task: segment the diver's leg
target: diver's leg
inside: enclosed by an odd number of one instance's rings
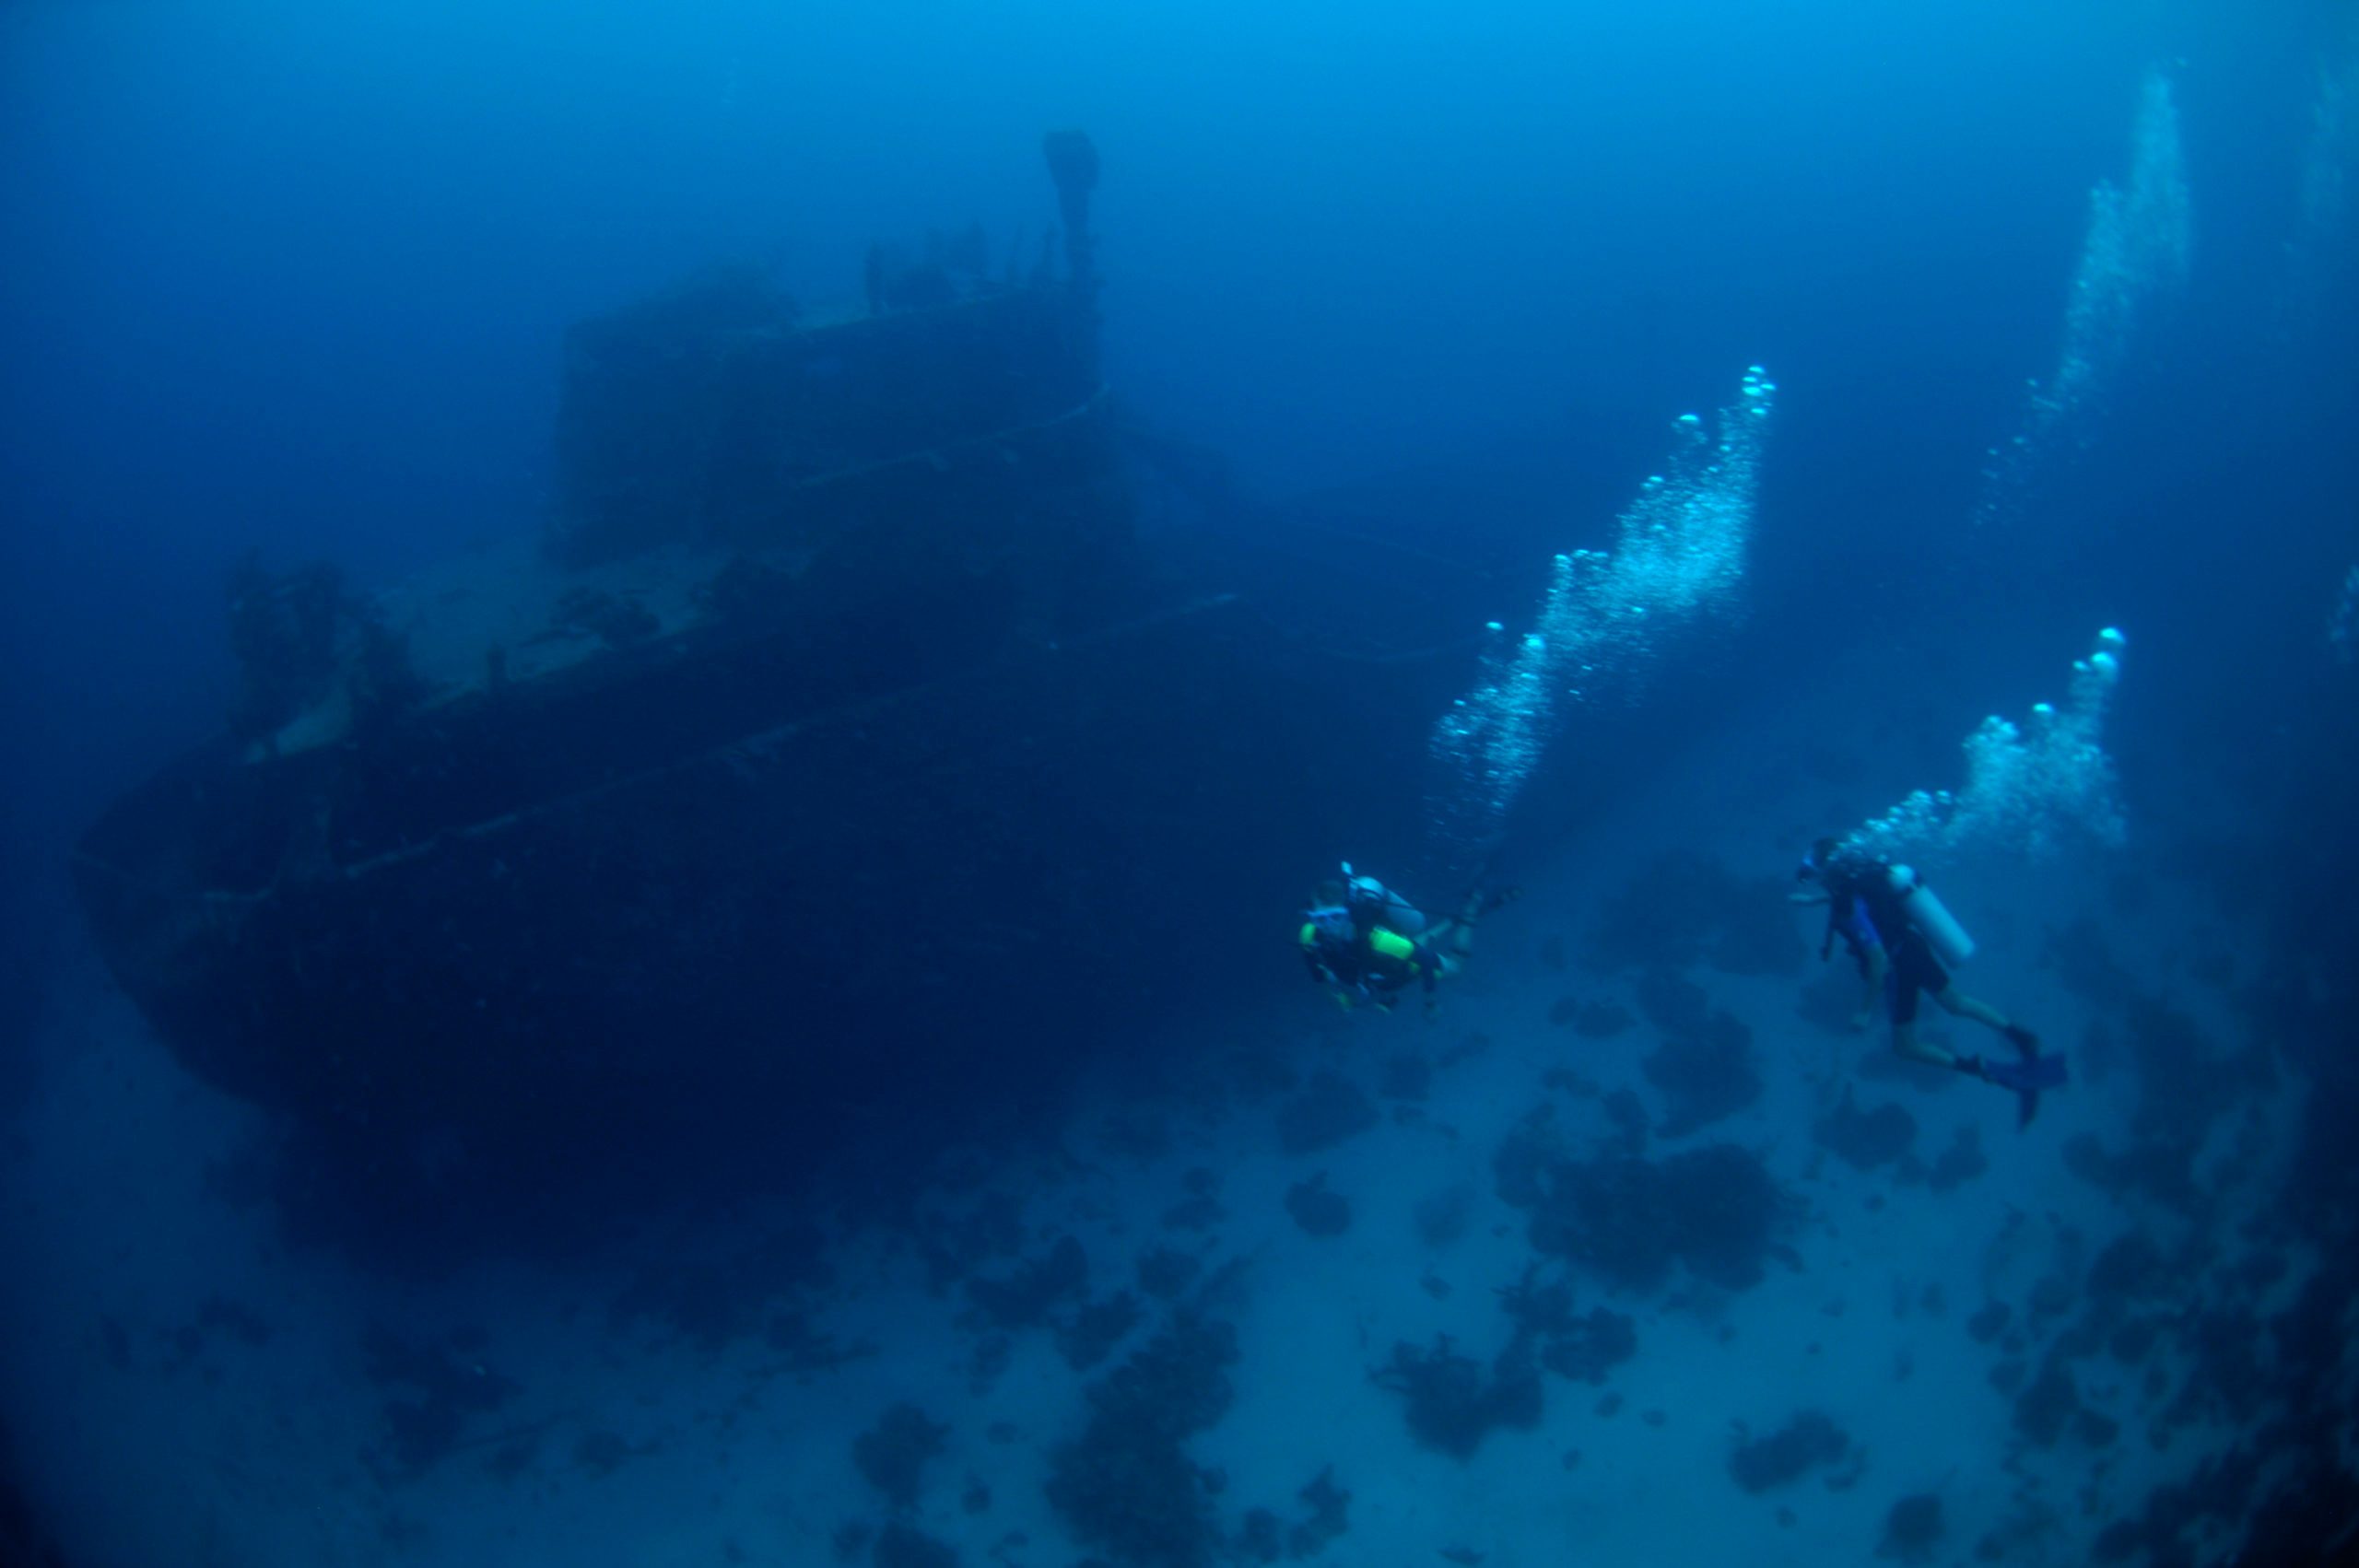
[[[1482,912],[1480,895],[1471,896],[1465,907],[1456,915],[1433,922],[1419,940],[1420,944],[1445,961],[1445,972],[1455,967],[1454,960],[1463,959],[1471,951],[1473,930]]]
[[[1968,1019],[1996,1030],[2004,1030],[2008,1022],[2004,1015],[1979,1000],[1965,994],[1957,987],[1950,986],[1932,993],[1936,1003],[1952,1015]]]
[[[1449,952],[1461,959],[1470,953],[1475,927],[1484,916],[1520,897],[1522,890],[1519,887],[1499,888],[1487,893],[1479,886],[1470,890],[1457,915],[1438,924],[1427,939],[1439,951],[1442,937],[1447,933]]]
[[[1896,1053],[1904,1058],[1934,1066],[1954,1070],[1962,1070],[1962,1058],[1942,1047],[1918,1039],[1913,1021],[1907,1024],[1895,1024],[1894,1030],[1894,1045]]]
[[[1860,1000],[1849,1021],[1849,1027],[1855,1034],[1868,1031],[1884,992],[1884,986],[1867,959],[1861,956],[1858,965],[1862,985]]]
[[[1966,995],[1953,986],[1935,993],[1935,1000],[1949,1012],[1983,1024],[2003,1035],[2025,1059],[2038,1056],[2038,1037],[2035,1033],[2012,1021],[2002,1012],[1979,1000]]]
[[[1915,1027],[1919,1000],[1924,977],[1904,954],[1895,954],[1888,974],[1895,1051],[1903,1058],[1939,1067],[1961,1071],[1964,1065],[1956,1054],[1918,1037]]]
[[[1470,952],[1475,926],[1489,907],[1481,890],[1477,888],[1470,889],[1460,909],[1449,923],[1450,930],[1450,951],[1461,959]]]

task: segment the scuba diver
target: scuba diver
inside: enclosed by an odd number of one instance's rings
[[[1816,885],[1792,895],[1795,903],[1829,905],[1828,921],[1821,955],[1825,961],[1839,936],[1852,954],[1867,988],[1851,1024],[1864,1030],[1880,1000],[1888,1008],[1895,1052],[1911,1059],[1960,1071],[2014,1092],[2019,1099],[2019,1127],[2027,1127],[2036,1114],[2040,1093],[2066,1082],[2066,1062],[2060,1056],[2041,1056],[2037,1036],[1991,1006],[1955,989],[1942,960],[1958,965],[1971,955],[1974,944],[1958,922],[1908,868],[1890,865],[1831,837],[1818,839],[1797,871],[1798,879]],[[1918,1039],[1915,1027],[1919,995],[1929,995],[1945,1012],[1996,1030],[2016,1049],[2020,1059],[2013,1061],[1956,1053]]]
[[[1483,917],[1519,895],[1520,889],[1472,890],[1455,917],[1434,923],[1404,897],[1372,876],[1355,874],[1349,862],[1342,864],[1343,879],[1323,881],[1316,888],[1299,932],[1299,943],[1309,974],[1346,1011],[1362,1002],[1389,1012],[1410,985],[1423,986],[1426,1018],[1438,1016],[1438,979],[1457,973],[1470,950],[1474,928]]]

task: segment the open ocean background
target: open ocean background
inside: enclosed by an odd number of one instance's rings
[[[235,691],[225,585],[250,549],[283,566],[323,556],[381,588],[484,541],[539,529],[564,330],[721,259],[773,265],[796,298],[853,298],[872,239],[974,223],[1029,248],[1055,220],[1038,148],[1044,130],[1086,129],[1104,163],[1097,207],[1105,373],[1126,418],[1217,457],[1263,514],[1344,520],[1492,575],[1493,615],[1520,628],[1559,550],[1602,545],[1664,456],[1671,419],[1734,397],[1747,365],[1779,390],[1738,600],[1654,651],[1629,702],[1574,714],[1506,821],[1497,872],[1526,898],[1488,929],[1446,1036],[1411,1018],[1354,1021],[1343,1034],[1300,977],[1295,909],[1240,894],[1229,930],[1175,930],[1180,980],[1100,1050],[1029,1058],[1023,1018],[971,1021],[1009,1077],[1040,1083],[1039,1120],[961,1141],[961,1194],[1009,1197],[1005,1243],[967,1259],[975,1277],[1029,1269],[1081,1235],[1100,1290],[1217,1169],[1232,1220],[1177,1234],[1215,1272],[1257,1258],[1234,1404],[1190,1451],[1229,1480],[1206,1504],[1235,1553],[1249,1504],[1293,1519],[1331,1464],[1352,1525],[1285,1550],[1334,1562],[1866,1561],[1910,1496],[1942,1498],[1948,1522],[1921,1561],[2312,1561],[2359,1517],[2349,1358],[2359,673],[2334,624],[2359,614],[2359,16],[2349,3],[880,4],[16,1],[0,9],[0,1425],[8,1549],[73,1563],[1169,1562],[1064,1536],[1038,1470],[1081,1428],[1086,1376],[1048,1350],[1039,1317],[1000,1325],[1015,1369],[975,1371],[965,1285],[922,1278],[910,1216],[834,1211],[829,1283],[749,1284],[747,1323],[801,1290],[838,1340],[876,1353],[724,1422],[759,1331],[656,1334],[619,1309],[612,1345],[570,1304],[615,1294],[675,1247],[733,1257],[795,1193],[633,1222],[612,1257],[548,1265],[479,1258],[425,1278],[381,1273],[364,1246],[281,1247],[267,1211],[220,1204],[199,1179],[246,1134],[236,1107],[184,1076],[95,959],[66,878],[72,844],[111,799],[217,731]],[[1492,1154],[1555,1065],[1639,1084],[1628,1040],[1589,1043],[1544,1024],[1561,970],[1648,855],[1693,847],[1746,878],[1784,878],[1799,841],[1957,780],[1958,743],[1984,715],[2061,698],[2070,663],[2102,626],[2131,640],[2106,738],[2129,826],[2124,848],[1961,872],[1954,904],[1992,948],[1991,999],[2037,1020],[2059,1048],[2158,998],[2202,1023],[2201,1060],[2265,1060],[2237,1094],[2269,1153],[2225,1156],[2201,1130],[2201,1200],[2095,1180],[2058,1153],[2075,1135],[2119,1147],[2140,1109],[2223,1081],[2155,1056],[2077,1085],[2022,1141],[1981,1090],[1877,1080],[1874,1094],[1978,1121],[1989,1187],[1891,1196],[1912,1217],[1792,1243],[1814,1283],[1793,1300],[1642,1300],[1628,1414],[1555,1378],[1545,1435],[1494,1433],[1472,1459],[1434,1454],[1359,1372],[1449,1332],[1487,1358],[1496,1292],[1519,1278],[1508,1208],[1449,1251],[1404,1216],[1454,1182],[1489,1199]],[[2173,1420],[2130,1362],[2081,1376],[2081,1399],[2122,1426],[2040,1445],[1961,1326],[1975,1307],[2061,1280],[2077,1303],[2107,1244],[2144,1235],[2171,1260],[2133,1312],[2185,1331],[2171,1377],[2320,1391],[2317,1409],[2197,1402]],[[1992,454],[2028,428],[2026,381],[2052,377],[2090,230],[2091,190],[2131,178],[2142,92],[2159,74],[2175,103],[2191,264],[2142,296],[2087,397],[1995,480]],[[357,1347],[374,1325],[439,1344],[465,1328],[526,1391],[518,1468],[487,1481],[482,1455],[390,1478]],[[1421,1116],[1287,1164],[1198,1105],[1156,1100],[1193,1059],[1243,1047],[1298,1083],[1437,1054]],[[1834,1084],[1780,1094],[1828,1054],[1825,1030],[1794,1015],[1815,965],[1772,979],[1710,982],[1755,1032],[1767,1097],[1723,1130],[1799,1183],[1819,1214],[1882,1214],[1892,1173],[1802,1164]],[[1837,1408],[1865,1468],[1839,1491],[1812,1476],[1796,1523],[1719,1474],[1730,1422]],[[1378,844],[1271,843],[1272,877],[1306,886],[1342,856],[1448,905],[1468,858],[1402,834]],[[2291,1487],[2318,1506],[2273,1558],[2225,1507],[2210,1526],[2154,1525],[2160,1489]],[[942,1423],[922,1488],[881,1504],[853,1437],[910,1402]],[[1277,1199],[1327,1172],[1361,1209],[1351,1265],[1289,1272],[1323,1245]],[[1897,1352],[1840,1325],[1818,1284],[1846,1270],[1847,1325],[1907,1296],[1912,1387],[1893,1387]],[[2119,978],[2074,988],[2055,933],[2103,930]],[[1990,1263],[1991,1236],[2071,1232],[2019,1272]],[[1268,1303],[1295,1291],[1328,1303],[1263,1337]],[[275,1331],[249,1342],[200,1304],[231,1299]],[[938,1118],[887,1153],[931,1169]],[[1050,1013],[1074,977],[1053,954],[1036,986]],[[1402,757],[1399,793],[1437,788],[1425,757]],[[1143,1119],[1178,1123],[1167,1140],[1099,1137]]]

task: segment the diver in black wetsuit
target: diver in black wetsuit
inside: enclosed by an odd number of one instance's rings
[[[1828,837],[1815,843],[1796,874],[1815,886],[1793,895],[1796,903],[1826,903],[1829,910],[1823,958],[1839,937],[1852,954],[1867,988],[1851,1026],[1864,1030],[1881,1000],[1892,1020],[1894,1049],[1906,1058],[1983,1079],[2019,1094],[2021,1124],[2028,1125],[2036,1109],[2038,1092],[2063,1082],[2063,1059],[2041,1057],[2037,1035],[1985,1002],[1961,992],[1909,916],[1907,900],[1915,895],[1914,886],[1895,885],[1892,867]],[[1979,1055],[1962,1055],[1919,1039],[1915,1026],[1919,995],[1929,995],[1945,1012],[1984,1024],[2002,1035],[2021,1056],[2019,1062],[1991,1061]]]

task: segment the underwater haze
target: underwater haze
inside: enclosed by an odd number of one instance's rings
[[[2359,704],[2359,16],[2347,2],[1062,5],[22,0],[0,10],[0,1563],[465,1565],[1783,1562],[2302,1563],[2343,1560],[2359,1536],[2359,1162],[2352,1155]]]

